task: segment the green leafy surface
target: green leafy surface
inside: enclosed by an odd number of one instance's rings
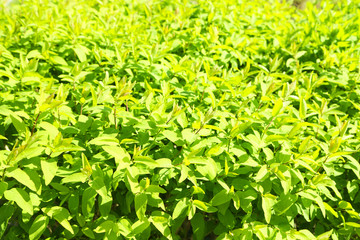
[[[0,2],[0,239],[302,239],[360,239],[360,233],[360,153],[359,114],[360,108],[359,1],[262,1],[167,1],[52,1],[23,0]]]

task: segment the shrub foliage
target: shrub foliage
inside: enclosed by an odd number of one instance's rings
[[[359,153],[359,112],[360,108],[359,61],[359,1],[323,2],[318,9],[309,2],[303,11],[285,3],[260,0],[188,1],[130,1],[87,1],[25,0],[0,8],[0,238],[11,239],[216,239],[358,239],[360,234]]]

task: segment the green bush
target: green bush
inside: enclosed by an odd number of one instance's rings
[[[304,10],[276,1],[244,1],[236,0],[214,1],[129,0],[121,1],[85,1],[26,0],[0,7],[0,239],[11,239],[277,239],[359,239],[360,231],[359,157],[360,139],[359,128],[360,92],[359,1],[322,2],[319,9],[309,2]]]

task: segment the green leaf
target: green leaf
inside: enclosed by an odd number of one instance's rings
[[[310,200],[315,201],[318,205],[324,217],[325,217],[326,213],[325,208],[323,201],[319,195],[314,191],[310,189],[307,189],[307,190],[300,192],[297,194],[304,198],[306,198]]]
[[[276,215],[281,215],[285,213],[297,200],[298,199],[297,195],[294,195],[290,193],[285,194],[287,195],[281,195],[278,202],[275,204],[273,208],[274,208]]]
[[[130,160],[131,158],[128,152],[122,148],[118,146],[102,146],[103,149],[113,157],[115,158],[115,162],[117,167],[117,170],[120,170],[125,168],[130,164]]]
[[[93,212],[93,208],[95,203],[95,198],[97,194],[97,193],[93,188],[89,187],[90,188],[85,189],[82,196],[82,211],[83,215],[87,217],[89,214]]]
[[[330,142],[329,151],[331,153],[337,152],[337,150],[338,150],[342,140],[341,137],[336,137],[336,138],[331,140]]]
[[[319,235],[318,235],[316,239],[319,240],[329,240],[331,238],[331,234],[332,235],[334,230],[332,228],[331,230],[323,233]]]
[[[4,205],[0,207],[0,213],[1,211],[0,218],[0,237],[1,239],[3,235],[5,232],[7,228],[8,230],[8,223],[11,217],[13,216],[15,209],[12,205]]]
[[[283,102],[281,98],[279,98],[275,103],[275,104],[272,111],[272,116],[274,117],[278,115],[281,110],[283,106]]]
[[[305,100],[302,96],[300,99],[299,115],[301,119],[305,119],[307,110],[307,105]]]
[[[182,138],[186,140],[186,142],[190,144],[194,142],[199,136],[196,134],[195,134],[193,130],[189,128],[187,128],[183,130],[181,134],[182,134]]]
[[[172,168],[173,166],[172,161],[168,158],[161,158],[156,160],[155,160],[158,164],[160,169],[161,168]]]
[[[360,228],[360,224],[355,222],[346,222],[344,225],[351,227],[358,228]]]
[[[154,193],[167,193],[165,192],[167,191],[162,188],[156,185],[149,185],[145,190],[145,192]]]
[[[217,211],[217,209],[209,204],[199,200],[193,200],[193,205],[197,207],[200,210],[208,213],[212,213]]]
[[[82,46],[78,46],[74,47],[74,50],[76,54],[80,61],[81,62],[83,62],[87,60],[86,53],[84,50],[84,47]]]
[[[53,206],[55,207],[48,207],[42,208],[42,211],[50,217],[54,219],[59,222],[60,226],[61,225],[72,234],[74,234],[74,231],[68,220],[70,219],[70,214],[67,209],[57,206]]]
[[[315,237],[309,230],[305,229],[306,230],[295,231],[297,230],[291,230],[288,236],[292,239],[307,240],[312,239],[316,239]]]
[[[138,156],[134,158],[134,162],[137,163],[142,164],[152,169],[158,167],[159,167],[159,166],[158,162],[157,162],[151,158],[146,156]]]
[[[251,211],[252,207],[251,202],[257,199],[258,195],[256,191],[252,189],[249,189],[243,192],[239,192],[239,196],[241,205],[241,208],[246,212],[247,212]]]
[[[182,139],[182,138],[181,134],[179,134],[176,132],[168,130],[164,130],[162,133],[164,136],[172,142],[179,146],[182,146],[184,143]]]
[[[58,168],[56,159],[42,159],[40,163],[41,163],[41,169],[44,176],[45,181],[45,185],[49,185],[54,177],[55,177],[56,173]]]
[[[147,218],[146,217],[145,213],[146,213],[148,199],[146,194],[142,193],[138,193],[140,194],[136,194],[134,199],[135,205],[135,210],[136,214],[139,219],[140,220],[142,221]]]
[[[265,180],[269,175],[268,170],[266,165],[263,165],[259,170],[256,176],[255,178],[254,176],[254,180],[257,182],[261,182]]]
[[[202,165],[197,165],[196,170],[205,177],[211,180],[215,179],[215,178],[218,173],[218,169],[215,161],[211,158],[207,158],[200,162],[198,163]],[[194,163],[194,158],[192,158],[188,160],[191,161],[189,162]]]
[[[106,197],[108,192],[104,182],[103,178],[99,176],[96,176],[93,180],[89,182],[89,184],[100,196],[105,197]]]
[[[269,224],[271,219],[272,213],[271,214],[274,205],[276,202],[276,196],[275,196],[271,194],[266,194],[262,196],[262,208],[264,212],[265,221]]]
[[[231,200],[231,197],[229,193],[224,189],[225,190],[222,190],[215,195],[210,202],[211,205],[214,206],[218,206],[228,202]]]
[[[241,205],[240,196],[239,197],[240,193],[241,192],[237,192],[233,194],[232,199],[233,200],[235,209],[237,210],[239,209]]]
[[[50,61],[55,64],[60,65],[68,66],[66,65],[68,65],[64,58],[63,58],[59,56],[52,56],[51,58],[50,56]]]
[[[18,168],[12,170],[7,173],[8,176],[11,177],[15,178],[18,182],[26,186],[33,191],[38,193],[39,195],[41,192],[41,182],[39,176],[35,171],[27,169],[25,171]]]
[[[250,121],[245,122],[240,124],[237,124],[231,129],[230,134],[231,138],[233,138],[240,134],[241,133],[242,133],[252,125],[252,122]]]
[[[131,226],[132,230],[131,234],[134,236],[135,236],[142,233],[143,232],[149,227],[150,223],[146,218],[144,221],[140,221],[140,220],[136,222]]]
[[[128,153],[122,148],[118,146],[103,146],[102,148],[113,157],[116,159],[121,159],[126,158],[130,159],[130,157]]]
[[[311,136],[309,136],[303,140],[299,147],[299,153],[301,153],[301,154],[305,152],[308,148],[309,142],[311,138]]]
[[[95,138],[88,142],[88,144],[90,144],[102,146],[114,146],[119,145],[119,140],[117,138],[110,136],[101,136],[96,138]]]
[[[170,215],[160,211],[153,211],[151,214],[150,220],[153,225],[168,239],[173,239],[172,234],[171,236],[171,231],[169,227],[169,222],[170,224],[171,219]]]
[[[9,201],[13,201],[22,209],[24,213],[29,213],[27,214],[33,215],[33,205],[30,198],[28,193],[24,190],[19,188],[11,188],[13,189],[6,190],[4,193],[4,197]]]
[[[359,180],[360,178],[360,163],[353,157],[349,155],[345,155],[343,156],[347,158],[347,160],[348,160],[344,166],[346,168],[352,170]]]
[[[93,230],[88,227],[84,227],[83,229],[82,227],[82,232],[83,232],[85,236],[89,237],[91,239],[95,239],[95,236]]]
[[[38,215],[33,222],[29,230],[29,239],[32,240],[36,240],[40,238],[45,230],[49,222],[49,220],[47,216],[42,215]]]
[[[94,230],[94,232],[99,233],[104,233],[109,232],[113,229],[114,225],[114,222],[110,220],[108,220],[101,222]]]
[[[7,190],[8,184],[7,182],[0,182],[0,200],[1,198],[2,197],[4,192]]]
[[[89,177],[82,172],[78,172],[80,173],[74,173],[67,176],[61,179],[61,183],[63,184],[70,183],[74,183],[81,182],[83,183],[87,181],[88,178]]]
[[[10,116],[12,123],[16,129],[19,134],[25,133],[27,128],[25,123],[23,122],[21,118],[11,113]]]
[[[205,233],[205,229],[206,229],[205,225],[205,221],[203,215],[200,213],[196,213],[191,220],[192,231],[194,235],[194,239],[197,240],[204,239]]]
[[[177,219],[180,215],[188,209],[189,209],[188,200],[185,198],[184,198],[179,201],[178,202],[175,207],[173,211],[172,219],[173,217],[173,219]]]

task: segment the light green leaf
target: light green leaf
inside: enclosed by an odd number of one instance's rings
[[[1,198],[2,197],[4,192],[7,190],[8,184],[7,182],[0,182],[0,200]]]
[[[74,231],[68,220],[70,219],[70,214],[67,209],[62,207],[56,206],[52,207],[48,207],[42,208],[42,211],[50,217],[54,219],[59,222],[60,226],[61,225],[72,234],[74,234]]]
[[[107,192],[108,192],[105,185],[103,178],[99,176],[97,176],[91,181],[89,181],[89,184],[100,196],[105,197],[107,196]]]
[[[147,218],[146,217],[145,213],[146,211],[148,199],[146,194],[142,193],[138,193],[140,194],[136,194],[134,199],[135,205],[135,210],[136,214],[139,219],[140,220],[142,221]]]
[[[299,115],[301,119],[305,119],[307,110],[307,105],[305,100],[302,96],[300,99]]]
[[[152,169],[153,168],[159,167],[159,166],[158,162],[157,162],[151,158],[146,156],[138,156],[134,158],[134,162],[136,163],[143,164]]]
[[[113,229],[114,225],[114,222],[111,220],[107,220],[102,222],[94,229],[94,232],[99,233],[104,233],[109,232]]]
[[[86,53],[84,50],[84,47],[82,46],[75,46],[74,49],[75,52],[81,63],[82,62],[83,62],[87,60]]]
[[[273,207],[276,202],[276,196],[275,196],[271,194],[266,194],[262,196],[262,208],[264,212],[265,220],[269,225],[271,218],[272,214],[271,212]]]
[[[95,236],[93,230],[88,227],[84,227],[83,229],[82,227],[82,232],[83,232],[85,236],[89,237],[91,239],[95,239]]]
[[[114,146],[119,145],[119,140],[117,138],[110,136],[101,136],[96,138],[95,138],[88,142],[88,144],[90,144],[102,146]]]
[[[300,196],[316,202],[318,205],[324,217],[326,216],[326,212],[324,204],[322,199],[314,190],[308,189],[304,191],[298,193]]]
[[[222,190],[215,195],[210,202],[211,205],[214,206],[218,206],[228,202],[231,200],[231,197],[229,193],[224,189]]]
[[[265,180],[268,176],[269,175],[268,170],[266,165],[263,165],[259,170],[256,176],[255,178],[254,176],[254,180],[257,182],[261,182]]]
[[[33,205],[29,196],[27,192],[24,190],[20,188],[13,188],[9,190],[6,190],[4,193],[5,200],[6,199],[9,201],[13,201],[22,209],[24,213],[29,213],[27,214],[33,215]]]
[[[13,114],[10,114],[10,116],[12,123],[16,129],[19,134],[25,133],[27,128],[25,123],[23,122],[21,118]]]
[[[217,209],[209,204],[199,200],[193,200],[193,205],[197,207],[200,210],[208,213],[212,213],[217,211]]]
[[[67,66],[68,65],[64,58],[63,58],[59,56],[52,56],[51,58],[50,56],[50,61],[55,64]]]
[[[177,218],[184,212],[189,208],[188,201],[186,198],[184,198],[180,200],[176,205],[173,211],[173,213],[172,218],[175,219]]]
[[[331,234],[332,235],[334,230],[332,228],[331,230],[323,233],[316,237],[318,238],[315,239],[320,240],[329,240],[331,238]]]
[[[88,176],[81,172],[77,172],[79,173],[74,173],[67,176],[61,179],[61,183],[63,184],[67,183],[71,183],[82,182],[83,183],[87,181],[88,180]]]
[[[26,186],[33,191],[38,193],[39,195],[41,192],[41,182],[39,176],[35,171],[27,169],[25,171],[20,169],[21,168],[17,168],[10,171],[8,171],[7,176],[15,178],[18,182]]]
[[[272,111],[272,116],[274,117],[278,115],[281,110],[283,106],[283,102],[281,98],[279,98],[275,103],[275,104]]]
[[[357,177],[359,180],[360,178],[360,164],[358,160],[357,160],[353,157],[349,155],[344,155],[348,160],[344,166],[346,168],[352,170]]]
[[[41,167],[44,177],[45,181],[45,185],[51,184],[50,183],[55,176],[58,168],[56,159],[53,159],[49,158],[51,159],[42,159],[40,163],[41,163]]]
[[[139,221],[137,221],[131,226],[132,230],[131,235],[135,236],[142,233],[144,231],[148,228],[150,224],[149,220],[145,219],[144,220],[144,221],[137,220]]]
[[[173,238],[171,234],[171,230],[170,230],[169,226],[171,219],[170,215],[169,215],[166,213],[159,211],[153,211],[150,218],[151,223],[164,235],[167,239],[172,240]]]
[[[191,144],[192,143],[199,137],[197,134],[195,134],[193,130],[189,128],[187,128],[182,131],[182,138],[186,140],[185,141]]]
[[[88,188],[84,190],[82,197],[82,205],[81,203],[82,208],[82,212],[85,217],[87,217],[92,211],[93,213],[93,209],[95,202],[95,198],[97,194],[97,193],[93,188],[89,187]]]
[[[29,239],[32,240],[36,240],[40,238],[45,230],[49,222],[49,218],[46,216],[42,215],[38,215],[33,222],[29,230]]]
[[[167,191],[162,188],[156,185],[150,185],[146,188],[145,192],[154,193],[167,193],[165,192]]]
[[[285,195],[281,195],[278,202],[275,204],[273,208],[274,208],[276,215],[281,215],[283,214],[297,201],[298,197],[297,195],[294,195],[290,193],[289,193]]]

